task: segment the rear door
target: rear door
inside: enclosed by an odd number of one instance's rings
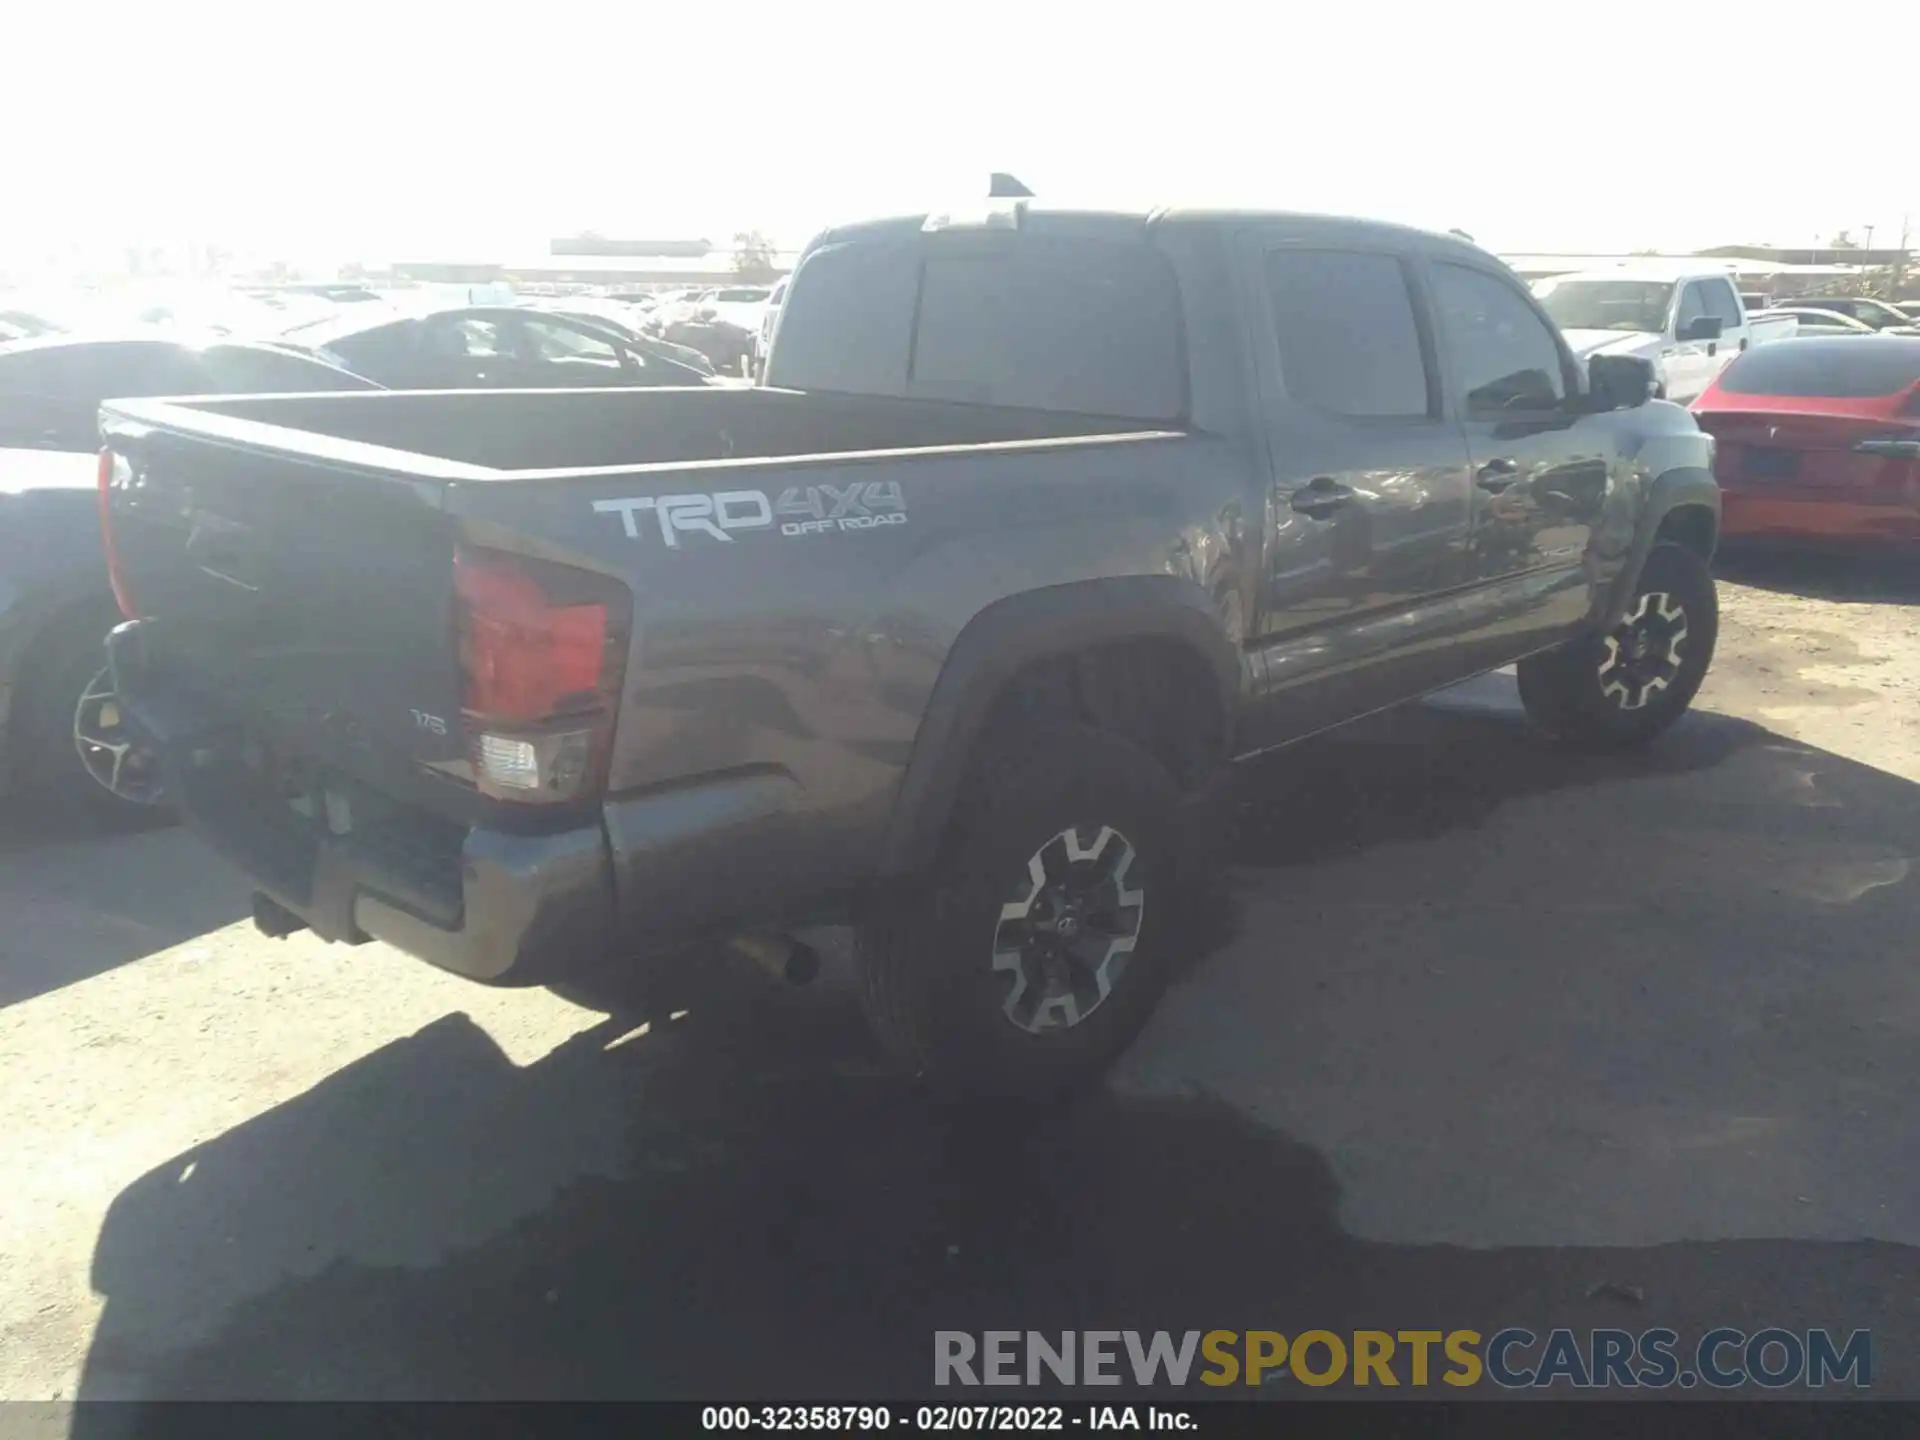
[[[1583,560],[1603,510],[1619,429],[1608,417],[1581,413],[1572,359],[1533,298],[1514,279],[1488,268],[1436,260],[1427,271],[1450,389],[1463,420],[1472,463],[1472,511],[1466,568],[1477,591],[1477,638],[1500,652],[1489,663],[1518,656],[1580,623],[1589,602]]]
[[[1443,597],[1463,584],[1470,509],[1469,452],[1461,427],[1445,414],[1433,343],[1405,255],[1341,242],[1340,232],[1307,225],[1264,228],[1247,236],[1243,252],[1250,292],[1262,300],[1253,332],[1272,472],[1267,499],[1259,612],[1252,628],[1260,693],[1257,743],[1272,743],[1390,704],[1456,679],[1446,638],[1459,621]]]

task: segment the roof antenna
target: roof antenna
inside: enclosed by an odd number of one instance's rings
[[[1033,198],[1033,192],[1012,175],[1004,172],[993,172],[990,178],[989,198]]]

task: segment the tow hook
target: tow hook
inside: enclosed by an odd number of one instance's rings
[[[729,943],[731,949],[748,959],[773,979],[788,985],[801,986],[808,984],[817,976],[820,966],[819,954],[810,946],[787,935],[746,935],[733,938]]]
[[[269,938],[282,939],[308,928],[307,922],[262,892],[255,891],[252,898],[253,919],[257,929]]]

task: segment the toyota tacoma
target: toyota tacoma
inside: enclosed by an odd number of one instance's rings
[[[190,824],[253,878],[261,927],[354,944],[374,938],[484,983],[563,983],[577,967],[711,937],[774,943],[811,924],[852,924],[859,994],[887,1050],[933,1087],[963,1094],[1030,1094],[1095,1074],[1143,1024],[1182,944],[1178,896],[1217,860],[1234,761],[1516,661],[1525,709],[1549,731],[1579,745],[1628,746],[1651,740],[1686,709],[1713,655],[1718,504],[1709,441],[1637,357],[1597,356],[1584,366],[1512,271],[1466,240],[1358,220],[1253,212],[1092,213],[1003,198],[976,211],[851,224],[818,236],[792,274],[759,388],[383,393],[108,402],[99,480],[120,623],[107,646],[119,697]]]

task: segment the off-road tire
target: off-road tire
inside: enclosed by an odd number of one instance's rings
[[[940,1096],[965,1100],[1044,1097],[1093,1080],[1124,1050],[1150,1015],[1165,984],[1180,925],[1182,831],[1177,787],[1165,768],[1143,749],[1111,733],[1064,721],[984,737],[932,874],[878,900],[857,930],[855,972],[863,1008],[885,1051]],[[1032,1034],[1007,1016],[1011,982],[993,967],[1002,906],[1020,894],[1031,858],[1054,837],[1075,826],[1089,845],[1108,826],[1133,850],[1126,883],[1143,896],[1134,945],[1108,994],[1070,1026]]]
[[[1685,617],[1678,670],[1663,687],[1646,694],[1640,704],[1628,709],[1629,696],[1606,690],[1602,674],[1613,654],[1606,635],[1587,636],[1567,646],[1522,660],[1517,668],[1520,695],[1528,716],[1540,727],[1565,743],[1587,749],[1624,749],[1648,743],[1676,722],[1690,705],[1711,664],[1717,637],[1717,592],[1706,562],[1679,544],[1660,542],[1651,549],[1624,612],[1632,618],[1649,596],[1670,596],[1667,606]],[[1627,624],[1611,632],[1617,644]]]

